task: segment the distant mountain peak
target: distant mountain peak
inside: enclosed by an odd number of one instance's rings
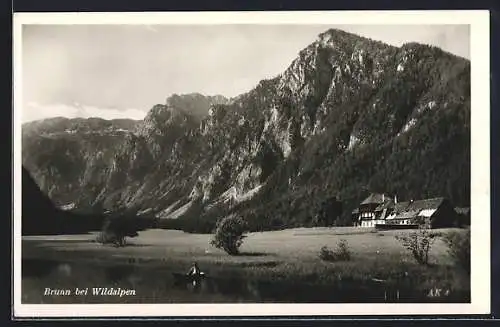
[[[173,94],[166,99],[165,105],[169,107],[184,111],[186,113],[195,117],[200,118],[206,117],[208,115],[208,111],[211,106],[215,104],[227,104],[230,100],[221,95],[209,96],[203,95],[200,93],[188,93],[186,94]]]

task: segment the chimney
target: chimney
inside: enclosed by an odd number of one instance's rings
[[[385,200],[385,194],[382,194],[382,202],[386,201]]]
[[[394,195],[394,203],[397,204],[397,195]]]

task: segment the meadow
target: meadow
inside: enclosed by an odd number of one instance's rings
[[[127,239],[128,245],[124,247],[115,247],[96,243],[96,234],[47,236],[23,236],[23,259],[40,258],[92,264],[130,264],[147,267],[165,267],[180,272],[185,272],[193,262],[197,262],[202,269],[212,276],[227,277],[256,278],[260,280],[298,282],[324,285],[338,281],[357,283],[362,283],[375,280],[400,287],[408,287],[428,290],[433,288],[450,289],[469,292],[470,286],[469,277],[454,265],[444,242],[439,237],[431,248],[429,266],[418,265],[410,254],[394,237],[409,231],[377,231],[371,228],[357,228],[347,227],[319,228],[300,228],[277,231],[248,233],[240,249],[240,255],[232,256],[209,245],[211,234],[192,234],[171,230],[148,230],[140,232],[138,237]],[[351,254],[351,261],[325,262],[319,258],[320,248],[325,245],[333,249],[341,239],[346,240]],[[451,229],[436,231],[444,234]]]

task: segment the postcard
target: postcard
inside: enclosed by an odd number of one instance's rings
[[[489,314],[490,310],[489,15],[487,11],[162,12],[134,13],[14,13],[14,153],[13,280],[15,317],[111,317],[413,315]]]

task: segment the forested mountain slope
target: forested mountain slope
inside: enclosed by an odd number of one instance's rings
[[[152,214],[193,230],[209,230],[216,219],[230,212],[238,212],[250,222],[253,230],[318,224],[315,217],[323,202],[335,196],[342,201],[343,213],[335,223],[349,224],[350,212],[369,191],[396,194],[400,200],[442,196],[462,207],[470,204],[470,62],[434,47],[413,43],[397,48],[338,30],[330,30],[321,34],[316,41],[304,49],[283,73],[271,79],[261,81],[254,89],[233,99],[209,98],[206,117],[182,101],[171,101],[154,106],[144,120],[118,139],[111,138],[86,140],[83,133],[75,133],[75,139],[31,135],[23,139],[23,161],[53,200],[59,204],[73,203],[76,209],[102,211],[126,208],[140,214]],[[87,155],[76,156],[76,151]]]

